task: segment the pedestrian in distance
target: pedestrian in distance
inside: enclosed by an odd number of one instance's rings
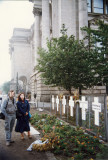
[[[29,115],[30,107],[29,103],[25,98],[25,94],[24,93],[20,93],[18,97],[17,108],[17,110],[20,114],[19,118],[18,116],[17,119],[15,130],[16,132],[20,132],[21,134],[21,139],[24,140],[25,138],[24,137],[24,133],[25,131],[28,132],[28,138],[32,139],[30,138],[32,138],[30,134],[30,129],[29,122],[30,116]]]
[[[5,117],[5,127],[6,141],[6,145],[9,146],[11,146],[9,145],[15,141],[13,141],[11,140],[12,134],[13,129],[16,117],[16,112],[17,108],[16,106],[16,102],[15,97],[14,99],[15,94],[13,90],[10,90],[8,94],[8,96],[3,102],[1,108],[1,110]]]
[[[1,110],[2,98],[1,94],[0,97],[0,110]]]

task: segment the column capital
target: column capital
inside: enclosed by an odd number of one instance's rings
[[[34,16],[38,16],[42,15],[42,9],[41,8],[37,8],[33,7],[33,12]]]

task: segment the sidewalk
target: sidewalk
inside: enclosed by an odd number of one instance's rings
[[[0,160],[20,160],[18,159],[23,160],[56,160],[56,159],[52,153],[50,152],[40,152],[34,151],[28,152],[27,149],[30,145],[33,142],[40,137],[38,136],[40,135],[32,135],[33,138],[32,139],[28,139],[28,138],[25,133],[25,140],[22,141],[20,138],[20,134],[15,132],[13,129],[12,141],[13,140],[16,142],[12,144],[13,145],[7,147],[5,143],[6,143],[5,140],[4,122],[3,120],[2,120],[0,120]]]

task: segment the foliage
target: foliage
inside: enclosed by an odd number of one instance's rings
[[[5,94],[9,94],[8,93],[10,89],[10,81],[6,82],[2,85],[2,90]]]
[[[73,35],[69,36],[67,36],[66,30],[64,24],[61,31],[61,37],[57,38],[52,38],[52,40],[47,42],[48,50],[45,50],[41,48],[38,53],[39,53],[40,57],[38,60],[38,64],[35,69],[42,73],[41,75],[43,79],[45,84],[48,85],[62,87],[69,91],[71,95],[71,88],[73,87],[77,89],[79,88],[80,89],[92,87],[96,85],[108,85],[108,77],[107,73],[108,69],[108,24],[106,24],[102,21],[99,21],[95,24],[97,25],[97,29],[93,29],[86,27],[82,28],[82,30],[86,32],[85,37],[82,41],[76,40],[74,36]]]
[[[36,146],[38,145],[33,146],[34,149],[40,151],[52,150],[53,153],[57,154],[61,154],[67,157],[73,157],[74,160],[76,160],[81,159],[79,160],[88,159],[94,159],[97,157],[102,157],[102,153],[104,153],[104,149],[105,151],[107,147],[100,143],[98,138],[95,136],[91,136],[87,134],[84,134],[84,132],[81,128],[77,127],[76,129],[70,126],[63,123],[62,124],[60,120],[57,120],[55,116],[45,115],[44,118],[45,118],[42,125],[41,123],[42,138],[41,139],[43,142],[48,139],[49,143],[43,146]],[[43,115],[39,115],[39,124],[37,125],[40,125],[40,121],[42,121],[42,119]],[[34,116],[35,118],[35,115]],[[35,122],[34,123],[35,125]],[[48,129],[45,129],[46,128]]]
[[[31,118],[31,124],[35,124],[34,123],[38,122],[38,121],[40,118],[38,114],[36,114],[32,117]]]
[[[94,72],[95,78],[95,84],[98,85],[96,84],[103,85],[108,85],[108,24],[106,24],[102,21],[101,20],[96,22],[97,28],[98,29],[87,28],[89,27],[85,27],[82,29],[86,32],[86,36],[85,39],[88,40],[88,45],[85,47],[88,47],[88,51],[90,56],[89,58],[91,62],[92,70]]]
[[[64,24],[61,31],[61,37],[57,38],[52,38],[52,40],[47,42],[48,50],[45,50],[41,48],[38,53],[40,56],[40,58],[38,60],[38,64],[35,69],[42,73],[41,75],[44,80],[44,83],[47,85],[62,87],[69,91],[71,95],[71,88],[73,87],[77,89],[87,88],[92,86],[93,76],[93,72],[91,71],[91,67],[89,64],[89,58],[87,54],[88,53],[83,41],[78,40],[77,41],[73,35],[69,36],[67,36],[66,30]]]

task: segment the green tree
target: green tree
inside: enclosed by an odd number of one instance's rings
[[[97,20],[96,24],[98,28],[97,29],[93,29],[86,27],[83,28],[84,31],[86,31],[86,35],[85,39],[88,39],[88,44],[90,53],[91,61],[92,68],[95,76],[95,81],[97,85],[104,85],[108,86],[108,24],[105,24],[104,21],[100,21],[102,20],[98,21]]]
[[[5,94],[9,94],[8,93],[10,89],[10,81],[6,82],[2,85],[2,90]]]
[[[78,91],[81,91],[81,89],[91,87],[94,79],[93,78],[93,74],[94,74],[91,70],[91,66],[89,61],[88,52],[87,48],[85,46],[83,41],[76,40],[74,36],[73,35],[69,36],[67,36],[67,33],[64,24],[61,31],[61,37],[57,38],[52,38],[52,40],[47,42],[48,50],[43,50],[45,49],[40,48],[38,53],[40,56],[40,58],[38,60],[38,65],[34,68],[36,69],[40,72],[45,84],[48,85],[62,87],[67,90],[71,95],[71,91],[72,87],[73,87],[80,90]]]

